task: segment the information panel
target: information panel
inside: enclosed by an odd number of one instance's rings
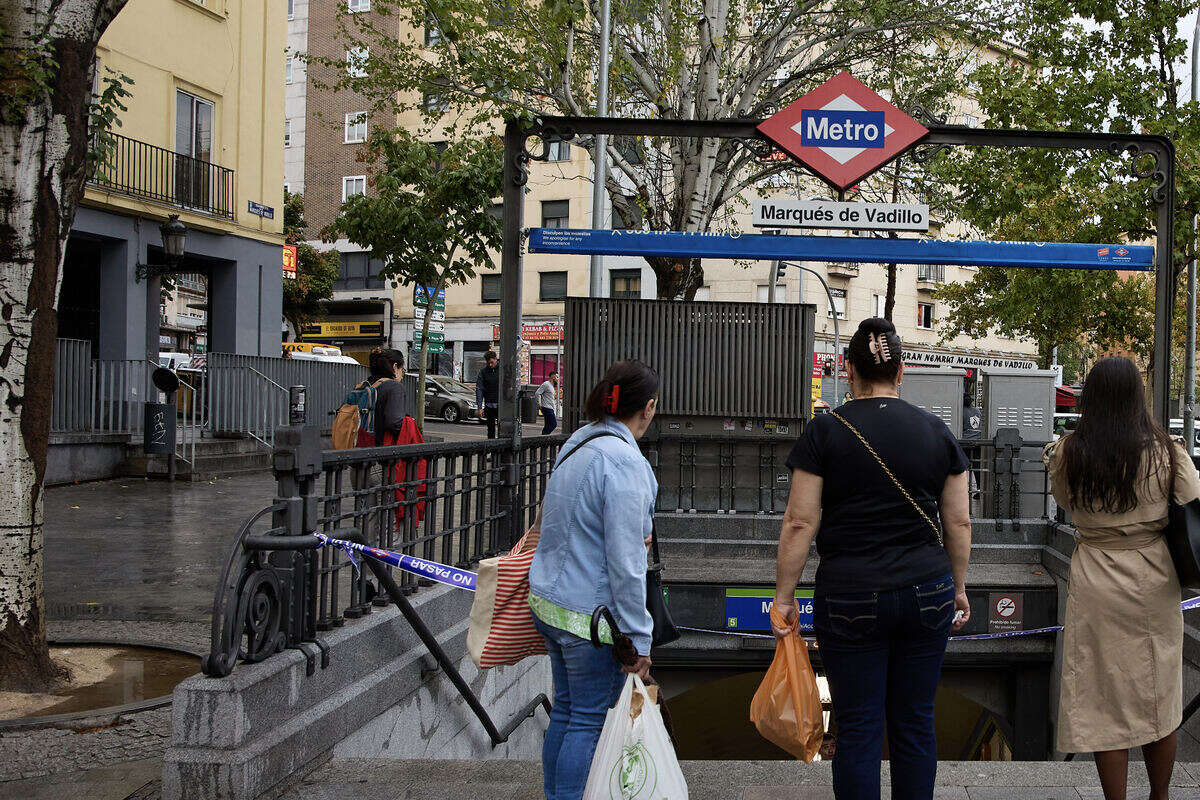
[[[769,614],[774,597],[774,589],[760,587],[758,588],[726,588],[725,606],[726,630],[771,632]],[[795,593],[799,609],[800,630],[810,632],[813,628],[813,589],[797,589]]]

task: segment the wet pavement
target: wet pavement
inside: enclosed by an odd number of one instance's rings
[[[45,499],[45,579],[48,614],[50,620],[88,619],[208,622],[215,586],[240,525],[256,511],[272,503],[275,484],[269,471],[226,477],[194,483],[126,479],[48,488]]]

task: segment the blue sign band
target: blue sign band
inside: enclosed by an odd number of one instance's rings
[[[529,251],[536,253],[617,255],[772,260],[822,261],[844,263],[889,263],[1044,268],[1150,270],[1154,262],[1154,247],[1140,245],[1097,245],[1093,244],[972,241],[946,241],[922,238],[877,238],[810,236],[774,236],[758,234],[702,234],[609,230],[532,228],[529,233]]]
[[[357,567],[353,554],[359,553],[399,568],[408,572],[451,586],[472,591],[476,590],[477,573],[409,555],[367,546],[356,543],[329,537],[319,533],[315,536],[326,546],[333,546],[343,550]]]
[[[862,148],[879,149],[884,148],[885,130],[885,113],[881,111],[865,111],[821,109],[803,109],[801,113],[801,145],[808,147]]]

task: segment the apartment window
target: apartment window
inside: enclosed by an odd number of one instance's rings
[[[344,132],[344,139],[345,143],[360,143],[365,141],[367,133],[367,112],[357,112],[345,115]]]
[[[369,48],[365,47],[350,48],[346,53],[347,69],[348,75],[352,77],[366,77],[366,64],[369,58]]]
[[[566,300],[567,294],[567,272],[562,271],[539,273],[539,300],[545,302]]]
[[[980,121],[977,116],[969,114],[963,114],[961,118],[961,124],[968,127],[978,127]]]
[[[610,298],[628,298],[637,299],[641,297],[641,269],[610,270]]]
[[[285,199],[289,196],[290,190],[289,183],[285,182],[283,184],[283,188]]]
[[[291,53],[286,56],[285,67],[285,83],[290,85],[293,81],[293,65],[294,57]]]
[[[348,0],[347,6],[350,13],[358,13],[368,11],[370,10],[370,0]]]
[[[214,120],[214,103],[186,92],[177,91],[175,130],[175,151],[179,154],[190,158],[175,159],[175,190],[177,202],[187,206],[206,207],[210,205],[211,177],[207,162],[212,161]]]
[[[873,295],[874,305],[874,317],[884,318],[886,315],[886,295]]]
[[[922,281],[938,283],[943,283],[945,280],[945,266],[938,264],[917,264],[917,280]]]
[[[757,286],[756,300],[760,303],[767,303],[769,299],[769,284],[761,284]],[[775,302],[780,303],[787,303],[787,296],[786,285],[782,283],[777,283],[775,293]]]
[[[827,313],[827,316],[831,318],[836,315],[838,319],[846,319],[846,290],[838,288],[831,288],[830,293],[832,301],[832,306]]]
[[[365,176],[349,176],[343,178],[343,203],[352,196],[365,194]]]
[[[933,315],[934,307],[932,303],[927,303],[919,302],[917,305],[917,327],[923,329],[933,329]]]
[[[498,274],[485,274],[481,276],[481,303],[500,303],[502,291],[501,284],[501,276]]]
[[[385,288],[385,281],[379,277],[383,264],[381,260],[371,258],[369,252],[344,252],[340,254],[339,278],[335,281],[333,288],[337,290],[360,290],[381,289]]]
[[[294,17],[294,0],[288,0],[287,7],[287,19],[291,21]]]
[[[548,160],[551,162],[567,162],[571,160],[571,147],[569,142],[562,140],[553,140],[548,143]]]
[[[426,46],[432,46],[441,40],[442,36],[437,24],[437,17],[431,12],[427,12],[424,34],[424,42]]]
[[[290,141],[291,133],[291,120],[285,120],[284,131],[284,144],[285,148],[290,147],[291,143]]]
[[[565,228],[569,227],[569,200],[542,201],[542,227],[547,228]]]

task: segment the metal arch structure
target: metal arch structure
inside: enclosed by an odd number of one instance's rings
[[[540,116],[530,120],[512,120],[506,123],[503,201],[501,344],[502,390],[500,400],[501,435],[520,443],[520,424],[516,424],[519,381],[517,362],[521,320],[523,265],[524,199],[530,161],[548,159],[549,141],[589,135],[733,139],[762,156],[778,149],[758,129],[759,119],[691,120]],[[1164,136],[1135,134],[979,129],[944,124],[919,108],[914,115],[922,118],[930,133],[899,154],[910,153],[921,163],[952,147],[1006,147],[1095,151],[1131,155],[1131,174],[1136,178],[1153,180],[1152,199],[1156,209],[1155,268],[1156,272],[1153,395],[1154,416],[1165,427],[1169,426],[1170,340],[1175,283],[1172,267],[1175,190],[1175,152],[1173,143]],[[529,138],[542,139],[541,153],[534,154],[527,148]],[[794,163],[811,173],[801,162]]]

